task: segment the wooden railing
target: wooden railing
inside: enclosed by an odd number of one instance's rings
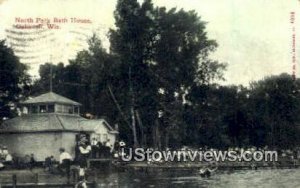
[[[35,173],[34,175],[33,173],[34,179],[33,177],[34,181],[32,182],[18,182],[18,179],[16,174],[9,175],[5,175],[5,176],[9,176],[8,179],[8,181],[1,181],[0,184],[0,188],[8,188],[27,187],[29,188],[34,187],[70,187],[74,188],[75,186],[78,182],[78,177],[77,175],[73,173],[73,180],[71,183],[70,181],[64,182],[58,182],[52,183],[46,182],[48,183],[42,182],[41,183],[39,179],[42,174]],[[91,182],[87,182],[87,185],[92,188],[95,188],[97,185],[95,180]],[[4,176],[2,175],[1,175],[2,177]]]

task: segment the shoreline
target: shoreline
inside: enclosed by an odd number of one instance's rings
[[[78,181],[75,174],[77,172],[73,171],[69,180],[69,182],[66,176],[62,176],[58,174],[52,174],[46,171],[42,167],[37,167],[32,170],[28,169],[4,169],[0,171],[0,186],[5,187],[12,187],[14,181],[14,177],[17,179],[16,184],[17,186],[26,187],[60,187],[62,186],[67,187],[71,187],[75,185]],[[118,173],[127,172],[135,174],[146,173],[144,174],[154,173],[154,174],[162,172],[190,172],[197,173],[203,167],[207,165],[205,164],[196,163],[190,164],[191,163],[183,164],[174,163],[170,164],[148,164],[145,162],[132,162],[125,164],[113,164],[105,167],[99,163],[92,165],[92,168],[87,170],[87,181],[89,185],[95,186],[97,177],[101,176],[104,174]],[[300,164],[290,165],[285,164],[281,165],[276,164],[272,166],[261,165],[257,165],[254,167],[250,163],[246,164],[218,164],[218,173],[223,173],[227,171],[244,170],[246,171],[267,170],[294,169],[299,169]]]
[[[300,166],[300,162],[298,161],[279,161],[275,162],[222,162],[216,163],[210,166],[216,166],[220,170],[238,170],[242,169],[247,170],[247,169],[251,170],[256,169],[280,169],[295,168],[299,168]],[[150,163],[144,162],[116,162],[116,164],[112,164],[117,168],[126,169],[134,169],[138,170],[143,169],[195,169],[200,169],[209,165],[209,163],[199,162],[157,162],[149,164]]]
[[[175,169],[184,170],[195,170],[200,169],[209,165],[209,163],[199,162],[170,162],[158,163],[158,162],[150,164],[146,162],[138,162],[134,161],[128,162],[122,162],[114,160],[108,162],[98,161],[92,161],[91,166],[88,170],[92,174],[98,170],[105,170],[120,171],[128,169],[134,170],[153,169],[158,169],[167,170],[172,169],[177,170]],[[296,169],[300,168],[300,162],[297,161],[293,164],[292,161],[278,161],[276,162],[223,162],[215,163],[215,165],[210,165],[213,166],[218,167],[218,170],[246,170],[267,169]],[[0,170],[0,175],[25,174],[29,174],[33,175],[35,174],[39,174],[47,176],[59,176],[59,175],[45,171],[43,167],[36,167],[31,170],[27,168],[21,169],[12,168],[8,167]],[[71,170],[76,171],[76,165],[72,165]]]

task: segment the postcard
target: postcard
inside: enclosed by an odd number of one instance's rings
[[[282,0],[271,1],[261,0],[108,0],[0,0],[0,187],[34,186],[69,187],[259,187],[300,187],[299,175],[300,155],[300,71],[300,0]]]

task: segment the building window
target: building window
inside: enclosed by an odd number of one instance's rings
[[[63,106],[59,104],[56,104],[56,112],[61,113],[63,112]]]
[[[29,112],[27,107],[23,107],[23,114],[28,114]]]
[[[31,112],[34,113],[38,113],[38,107],[34,105],[35,106],[31,106]]]
[[[79,107],[75,106],[74,109],[74,113],[77,114],[79,113]]]
[[[39,112],[42,113],[46,113],[47,112],[47,108],[46,105],[40,105],[39,108]]]
[[[54,111],[54,105],[52,104],[53,105],[48,105],[48,111],[49,113],[53,113]]]
[[[66,113],[73,114],[73,107],[68,105],[63,105],[63,113]]]
[[[67,109],[69,114],[73,114],[73,107],[71,106],[67,106]]]

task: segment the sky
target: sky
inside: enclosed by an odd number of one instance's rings
[[[250,82],[259,80],[271,75],[277,75],[284,72],[291,74],[293,70],[293,64],[292,57],[294,54],[296,58],[295,65],[296,77],[300,75],[300,66],[299,62],[300,56],[300,4],[299,0],[192,0],[153,0],[154,4],[158,6],[166,6],[168,9],[174,7],[186,10],[195,10],[203,21],[207,22],[206,28],[209,39],[215,39],[219,45],[217,50],[211,56],[211,58],[228,64],[227,69],[224,74],[226,80],[221,84],[241,84],[247,86]],[[7,38],[8,36],[14,39],[20,37],[5,31],[10,30],[31,33],[28,35],[24,35],[24,38],[40,34],[32,33],[32,29],[13,29],[12,26],[17,24],[15,18],[43,18],[52,20],[55,18],[64,18],[68,19],[68,23],[59,23],[60,28],[55,30],[43,29],[43,35],[47,36],[35,42],[25,41],[32,51],[28,54],[34,59],[27,58],[21,60],[31,65],[30,73],[33,75],[38,75],[38,66],[46,61],[61,62],[68,63],[68,59],[73,59],[77,52],[87,47],[86,42],[86,38],[90,37],[92,32],[98,32],[101,36],[104,46],[109,46],[109,42],[106,34],[109,28],[114,27],[114,23],[113,12],[116,4],[116,0],[14,0],[0,0],[0,38]],[[70,18],[87,19],[91,20],[92,24],[75,23],[70,23]],[[295,19],[294,23],[290,23],[291,12],[295,12]],[[293,44],[293,34],[295,34],[295,52],[292,54]]]

